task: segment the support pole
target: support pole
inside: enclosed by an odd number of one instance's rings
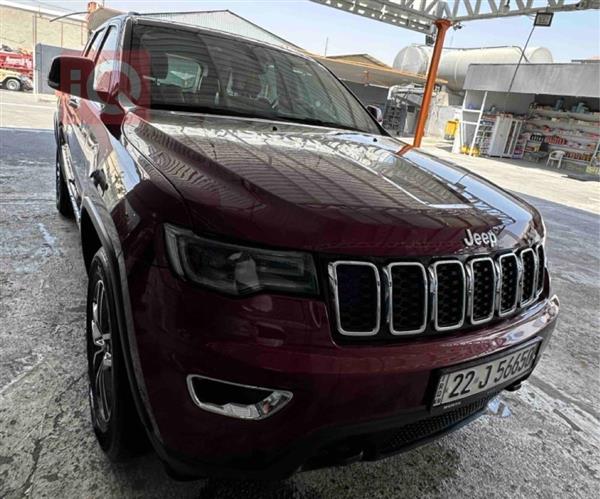
[[[452,25],[451,21],[444,19],[437,19],[434,24],[437,28],[437,34],[427,78],[426,84],[424,90],[422,102],[418,120],[416,127],[413,145],[416,147],[420,147],[424,133],[436,79],[446,32]]]

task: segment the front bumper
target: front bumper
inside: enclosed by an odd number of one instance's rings
[[[487,394],[446,414],[442,424],[427,410],[438,370],[500,352],[536,337],[542,338],[541,352],[553,331],[558,311],[558,300],[554,298],[542,301],[515,317],[474,331],[414,339],[407,338],[394,344],[371,346],[339,346],[332,342],[327,307],[318,300],[270,295],[233,299],[193,287],[175,278],[167,268],[149,267],[129,281],[139,359],[148,394],[148,401],[157,429],[155,437],[157,450],[170,467],[185,475],[234,475],[238,477],[275,479],[287,476],[295,471],[361,459],[374,459],[395,453],[445,433],[482,413],[491,394]],[[288,390],[294,398],[281,411],[261,421],[244,421],[200,410],[189,395],[185,379],[192,373],[232,382]],[[423,422],[429,430],[424,432],[409,426],[418,421]],[[381,443],[391,439],[398,443],[388,448]]]

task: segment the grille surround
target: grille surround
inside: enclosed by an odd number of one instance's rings
[[[537,300],[541,294],[543,290],[545,283],[545,275],[547,264],[546,254],[544,244],[539,244],[536,246],[537,264],[537,272],[536,286],[537,290],[535,299]]]
[[[493,321],[499,320],[523,310],[538,302],[546,286],[545,274],[546,268],[545,248],[541,242],[525,249],[478,255],[467,255],[437,260],[425,258],[402,261],[388,262],[375,258],[370,261],[337,260],[326,263],[329,276],[333,314],[336,318],[336,333],[348,337],[374,337],[378,340],[391,341],[395,338],[405,336],[431,335],[442,332],[467,329]],[[376,302],[377,324],[368,321],[369,331],[356,331],[341,327],[345,322],[340,319],[339,295],[337,285],[337,270],[340,265],[357,265],[368,267],[375,280],[365,287],[377,290],[377,302],[371,294],[365,298],[374,310]],[[534,298],[522,304],[523,276],[522,254],[525,250],[530,265],[534,260],[533,292]],[[355,309],[353,303],[365,289],[364,272],[359,273],[363,280],[356,283],[356,290],[346,282],[345,287],[352,296],[344,296],[346,312],[352,314]],[[460,310],[462,321],[449,325],[439,321],[438,312],[440,295],[450,298],[450,305],[446,304],[446,317],[457,317]],[[442,273],[451,274],[446,283],[446,294],[439,294],[438,272],[440,265],[456,265],[461,268],[442,268]],[[463,285],[462,308],[458,309],[457,290],[460,297],[459,283]],[[365,317],[364,311],[357,307],[358,323]],[[353,318],[344,318],[346,324],[352,324]],[[418,317],[424,318],[416,329]],[[512,301],[502,304],[503,297]],[[403,310],[409,312],[406,317],[401,315]],[[458,275],[462,279],[462,283],[456,280]],[[418,281],[418,286],[409,280]],[[503,277],[503,267],[506,273]]]
[[[378,333],[381,326],[381,282],[378,267],[372,263],[359,261],[338,261],[329,264],[328,269],[330,284],[334,292],[335,313],[338,330],[342,335],[349,336],[372,336]],[[343,266],[361,266],[371,268],[374,274],[376,286],[376,304],[376,320],[375,327],[368,331],[346,330],[342,325],[342,320],[340,312],[340,304],[338,282],[338,268]]]
[[[519,259],[521,263],[522,271],[521,278],[522,282],[519,288],[521,291],[521,295],[519,298],[520,307],[525,307],[532,303],[536,300],[537,291],[536,289],[538,281],[538,272],[537,251],[535,251],[531,248],[526,248],[520,252]],[[533,266],[530,286],[532,290],[527,298],[525,292],[527,273],[528,270],[526,260],[529,254],[532,259],[531,265]]]
[[[498,276],[497,299],[498,305],[497,310],[499,317],[505,317],[513,313],[517,308],[520,302],[520,290],[522,283],[521,277],[522,272],[520,260],[515,253],[508,253],[499,256],[497,262],[498,263],[497,268]],[[503,310],[503,288],[505,277],[503,269],[503,263],[505,259],[513,259],[516,267],[516,276],[513,277],[517,283],[511,307]]]

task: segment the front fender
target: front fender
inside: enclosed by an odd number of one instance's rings
[[[160,434],[152,413],[147,395],[147,391],[140,363],[134,329],[125,262],[115,225],[105,208],[97,206],[89,197],[85,197],[82,202],[82,221],[86,217],[92,225],[100,243],[104,248],[108,256],[111,279],[116,284],[115,295],[115,302],[119,332],[130,388],[139,417],[152,440],[152,435],[160,440]]]

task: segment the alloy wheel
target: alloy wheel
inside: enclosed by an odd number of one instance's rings
[[[110,321],[107,295],[104,283],[101,279],[96,282],[93,295],[91,321],[90,327],[91,333],[90,382],[90,401],[93,417],[100,430],[106,431],[111,417],[114,389],[114,382],[112,364],[112,347]]]

